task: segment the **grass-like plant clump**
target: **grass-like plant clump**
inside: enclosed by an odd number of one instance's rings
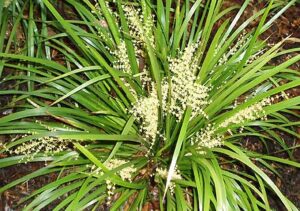
[[[170,0],[112,1],[67,0],[63,2],[70,18],[63,17],[52,0],[30,1],[13,0],[0,2],[0,74],[9,70],[10,74],[1,77],[1,82],[11,84],[10,89],[0,91],[1,96],[11,96],[10,101],[2,110],[11,109],[11,113],[0,118],[0,134],[5,134],[10,139],[0,147],[0,151],[8,156],[0,160],[1,168],[23,163],[44,161],[45,166],[0,188],[1,193],[28,180],[55,172],[57,179],[33,192],[18,203],[22,210],[40,210],[55,202],[55,210],[94,210],[98,209],[123,210],[147,210],[152,203],[157,205],[156,210],[270,210],[269,195],[275,195],[288,210],[297,210],[262,169],[278,174],[270,162],[299,167],[292,155],[290,147],[278,136],[278,130],[286,133],[296,140],[299,136],[296,131],[299,121],[291,122],[290,118],[298,119],[300,97],[289,96],[286,91],[300,85],[299,73],[288,67],[300,60],[299,54],[276,66],[270,65],[270,61],[282,55],[299,51],[295,49],[284,50],[282,46],[289,38],[272,45],[259,38],[283,12],[296,2],[270,1],[265,7],[240,24],[239,20],[250,0],[245,0],[242,6],[234,6],[222,9],[222,0],[174,1]],[[246,139],[254,138],[265,146],[264,154],[249,150],[244,143]],[[270,144],[279,144],[289,157],[285,159],[270,154],[268,148]],[[256,20],[260,22],[254,30],[248,29],[249,24]],[[24,44],[18,40],[18,33],[25,35]],[[227,13],[235,12],[235,16],[227,19]]]

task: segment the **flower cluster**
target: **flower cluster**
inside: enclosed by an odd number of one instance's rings
[[[123,6],[123,8],[124,12],[129,24],[129,30],[130,36],[132,36],[135,40],[133,41],[138,42],[135,44],[139,45],[144,46],[145,43],[149,42],[150,46],[154,48],[155,44],[154,43],[153,29],[154,23],[153,17],[150,15],[146,15],[145,11],[144,9],[141,13],[141,9],[136,9],[132,7],[128,6]],[[143,17],[148,17],[146,18]]]
[[[106,184],[107,194],[106,204],[109,206],[111,204],[112,198],[113,195],[116,187],[115,188],[115,184],[113,184],[110,180],[106,179],[108,180],[105,180]]]
[[[140,79],[142,84],[142,86],[145,90],[149,84],[150,84],[152,80],[149,73],[149,69],[148,71],[146,64],[145,66],[139,75],[140,75]]]
[[[170,78],[163,78],[161,87],[162,93],[162,102],[161,107],[164,116],[168,113],[175,117],[178,122],[183,118],[183,114],[188,106],[192,109],[192,118],[196,116],[201,115],[208,119],[208,115],[204,112],[204,108],[210,103],[209,99],[209,94],[210,88],[204,85],[197,83],[197,73],[198,67],[196,58],[194,54],[200,43],[195,43],[188,46],[175,58],[169,58],[169,69],[171,73]],[[158,132],[158,128],[159,102],[157,96],[157,90],[155,90],[154,82],[149,86],[151,79],[146,75],[147,82],[143,83],[143,88],[150,87],[149,97],[136,97],[136,101],[130,111],[141,124],[140,131],[144,136],[146,140],[150,142],[149,151],[153,148]],[[263,107],[271,102],[267,99],[239,112],[235,115],[229,118],[216,127],[210,124],[200,131],[195,134],[191,139],[192,145],[197,146],[197,150],[202,153],[205,148],[211,148],[223,145],[223,136],[217,133],[219,128],[224,128],[232,124],[239,124],[249,120],[253,120],[262,115]],[[128,21],[130,34],[133,38],[135,48],[141,48],[145,47],[145,43],[150,42],[154,47],[154,40],[152,31],[153,27],[153,18],[147,14],[143,4],[143,10],[128,6],[122,6]],[[249,42],[250,36],[246,36],[246,32],[243,32],[235,43],[223,57],[220,61],[218,65],[222,65],[232,56]],[[130,66],[125,44],[123,41],[115,54],[118,60],[116,64],[115,68],[126,72],[130,69]],[[144,75],[149,70],[146,68],[140,75]]]
[[[129,60],[127,51],[126,44],[124,40],[122,40],[120,44],[115,51],[111,51],[111,54],[115,56],[116,58],[116,59],[113,63],[113,67],[118,70],[125,73],[130,75],[132,74],[131,69],[131,65]],[[130,91],[135,98],[137,98],[137,95],[135,89],[134,90],[130,84],[129,84],[125,78],[121,78],[121,79],[124,84]]]
[[[223,56],[219,61],[217,65],[218,66],[225,64],[231,56],[236,55],[234,54],[242,48],[245,47],[250,40],[251,38],[251,36],[246,37],[247,33],[246,31],[243,31],[241,35],[239,37],[235,44],[229,48],[229,51],[225,54]],[[220,50],[221,46],[220,46],[216,48],[215,55]]]
[[[247,64],[250,64],[256,60],[262,55],[266,52],[266,50],[268,49],[264,48],[260,50],[255,53],[256,54],[251,55],[247,61]]]
[[[223,136],[221,135],[216,134],[216,130],[214,126],[212,124],[208,124],[205,128],[195,134],[191,139],[191,144],[196,147],[196,151],[200,154],[204,154],[205,153],[204,149],[207,148],[212,148],[220,146],[223,144]]]
[[[136,173],[136,167],[135,169],[133,165],[124,168],[117,172],[121,178],[121,179],[125,181],[126,180],[131,182],[132,180],[132,175],[135,171]],[[114,193],[115,188],[115,184],[113,183],[108,179],[106,179],[106,185],[108,197],[107,198],[107,205],[110,205],[111,203],[111,199]],[[127,163],[126,161],[117,159],[112,159],[104,165],[110,170],[112,170],[118,167]]]
[[[119,171],[118,172],[118,173],[122,179],[123,180],[125,181],[126,180],[131,182],[132,178],[132,174],[136,171],[136,167],[135,169],[133,165],[124,168]],[[110,170],[112,170],[118,167],[127,163],[127,161],[123,160],[116,159],[112,159],[108,161],[110,162],[105,163],[105,166]]]
[[[4,7],[5,8],[9,6],[12,2],[14,0],[4,0],[3,8]]]
[[[154,144],[156,136],[157,131],[158,113],[158,104],[157,94],[153,87],[155,86],[152,82],[152,87],[153,91],[148,98],[137,98],[137,93],[123,77],[122,80],[129,89],[137,101],[134,103],[133,107],[130,111],[142,124],[141,129],[140,127],[141,132],[145,134],[145,138],[150,142],[149,153],[152,148]],[[130,33],[133,38],[133,42],[134,46],[135,54],[138,64],[139,62],[138,58],[144,58],[144,52],[142,49],[145,42],[145,37],[152,37],[144,35],[151,32],[147,29],[146,25],[142,26],[142,17],[140,14],[140,10],[136,10],[132,7],[124,6],[123,9],[125,12],[126,16],[129,21]],[[131,75],[131,67],[128,55],[126,46],[125,41],[122,40],[120,44],[115,51],[111,51],[111,54],[117,58],[113,64],[113,67],[118,70]],[[135,75],[139,76],[143,87],[146,88],[151,82],[151,77],[149,76],[149,72],[146,65],[145,65],[140,74]]]
[[[246,108],[241,110],[231,117],[227,119],[218,126],[224,128],[225,128],[231,125],[231,124],[235,124],[235,125],[243,123],[250,120],[255,120],[261,117],[264,118],[266,117],[263,107],[270,105],[272,103],[272,99],[270,98],[265,98],[265,99]]]
[[[192,115],[193,117],[200,114],[207,118],[208,117],[203,110],[205,105],[209,104],[208,99],[207,101],[209,88],[196,82],[196,75],[197,65],[193,58],[194,58],[194,53],[197,48],[198,44],[194,44],[187,47],[179,58],[169,58],[169,69],[173,74],[171,77],[171,84],[165,79],[162,86],[163,94],[163,108],[166,112],[170,112],[172,114],[180,121],[187,106],[190,106],[192,109]],[[170,88],[170,106],[167,106],[168,91]]]
[[[121,178],[121,179],[125,181],[126,180],[130,182],[132,181],[132,174],[137,171],[136,170],[133,165],[126,167],[118,171],[117,173]],[[107,199],[106,204],[109,205],[111,204],[111,200],[114,193],[115,188],[116,188],[114,183],[111,180],[107,179],[105,180],[106,184],[107,194]],[[112,159],[105,163],[106,168],[110,170],[112,170],[118,168],[118,167],[127,163],[127,161],[118,159]],[[94,164],[91,168],[92,173],[97,174],[103,175],[104,174],[101,168],[97,168]]]
[[[213,124],[208,124],[205,128],[195,134],[195,136],[191,138],[191,144],[196,147],[197,151],[202,154],[206,152],[203,151],[204,148],[212,148],[220,146],[223,144],[223,136],[217,133],[218,128],[226,128],[231,125],[235,125],[242,124],[248,121],[255,120],[259,118],[261,118],[265,119],[266,117],[264,109],[264,107],[270,105],[274,99],[272,98],[266,98],[261,101],[243,109],[238,112],[232,116],[225,120],[217,126],[211,125]],[[241,128],[240,133],[243,129],[242,125]],[[228,132],[231,133],[230,129]]]
[[[116,61],[113,63],[113,67],[116,69],[128,74],[131,74],[131,66],[129,60],[126,46],[125,41],[121,41],[120,45],[118,46],[116,50],[110,53],[116,57]]]
[[[25,155],[26,162],[32,160],[37,154],[42,152],[43,154],[48,155],[50,154],[53,155],[57,153],[65,151],[68,147],[69,143],[71,143],[71,140],[67,139],[63,139],[55,137],[46,136],[46,137],[39,138],[31,140],[27,142],[22,143],[22,144],[17,146],[16,148],[12,150],[7,150],[12,154],[21,155]]]
[[[136,170],[133,165],[126,167],[118,171],[117,173],[121,178],[121,179],[125,181],[126,180],[131,182],[132,178],[132,172],[133,174]],[[112,170],[118,168],[118,167],[127,163],[127,161],[118,159],[112,159],[110,160],[104,164],[107,169]],[[104,174],[102,170],[95,165],[92,165],[91,168],[91,173],[96,174],[104,175],[102,174]]]
[[[149,151],[153,148],[158,131],[158,127],[159,101],[157,97],[157,93],[155,88],[154,90],[154,84],[152,84],[152,90],[149,95],[148,97],[139,98],[133,105],[133,106],[130,112],[134,115],[136,119],[140,120],[141,123],[140,132],[144,134],[144,136],[150,143]]]
[[[92,9],[91,13],[95,14],[97,19],[94,23],[94,26],[100,39],[105,42],[108,43],[112,44],[113,43],[113,39],[111,33],[109,33],[109,27],[102,9],[101,8],[101,7],[97,1],[97,0],[95,2],[94,8],[93,6]],[[119,18],[118,13],[112,11],[111,6],[110,6],[108,1],[106,1],[105,4],[106,4],[106,8],[111,15],[115,18],[116,22],[117,22]],[[106,47],[108,48],[107,45]]]
[[[192,117],[200,114],[207,118],[208,118],[203,109],[210,102],[207,100],[209,88],[196,82],[196,75],[197,65],[194,59],[194,53],[197,48],[198,44],[190,45],[180,54],[182,55],[178,58],[173,58],[169,59],[169,67],[172,73],[171,79],[170,83],[165,77],[162,84],[162,109],[164,114],[169,113],[176,117],[177,122],[181,120],[185,110],[189,105],[192,109]],[[151,151],[155,142],[158,132],[159,101],[157,95],[157,91],[153,82],[152,81],[151,90],[148,97],[141,97],[134,103],[130,112],[135,116],[135,118],[141,122],[140,130],[144,135],[145,139],[149,141],[150,144],[149,151]]]
[[[156,171],[156,175],[162,178],[163,179],[167,179],[168,175],[168,170],[165,168],[157,168]],[[178,180],[182,179],[182,177],[180,171],[176,168],[172,176],[171,181],[174,180]],[[171,182],[169,187],[171,195],[172,194],[174,194],[174,190],[176,185],[175,184],[174,182]]]

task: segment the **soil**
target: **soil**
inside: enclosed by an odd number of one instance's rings
[[[285,49],[296,47],[300,47],[300,5],[299,3],[289,9],[282,15],[275,22],[261,37],[261,39],[267,39],[267,42],[271,44],[278,42],[289,36],[295,38],[287,42],[284,46]],[[53,181],[58,177],[55,173],[43,176],[42,176],[16,186],[4,192],[0,197],[0,211],[6,211],[21,210],[21,208],[15,208],[19,200],[27,196],[35,190]],[[300,170],[292,167],[271,163],[271,165],[281,174],[281,178],[271,173],[266,169],[262,168],[275,182],[275,183],[288,198],[300,209]],[[44,166],[44,163],[37,163],[23,164],[0,169],[0,186],[7,184]],[[266,1],[252,1],[252,2],[242,16],[241,21],[245,20],[258,10],[265,7]],[[257,140],[251,139],[250,141],[246,141],[245,147],[251,150],[264,153],[262,144]],[[270,143],[268,147],[271,153],[283,158],[287,158],[286,153],[279,153],[280,148],[274,143]],[[270,201],[271,207],[278,211],[285,210],[277,198],[271,198]],[[278,133],[286,142],[290,146],[300,145],[300,139],[295,143],[291,140],[287,134],[279,133]],[[241,4],[244,2],[240,0],[228,0],[224,2],[224,7],[228,7],[237,4]],[[6,96],[0,98],[0,108],[2,108],[10,102],[11,98]],[[292,55],[285,55],[271,62],[276,65],[287,60]],[[300,149],[296,148],[293,152],[292,156],[296,161],[300,162]],[[288,91],[291,96],[300,96],[300,88],[299,87]],[[0,117],[8,114],[13,111],[9,109],[0,109]],[[0,90],[8,89],[11,84],[5,83],[0,83]],[[290,67],[296,70],[300,71],[300,62],[299,62]],[[250,26],[248,30],[254,29],[259,23],[254,21]],[[64,12],[62,1],[59,1],[58,7],[60,7],[60,11]],[[0,142],[5,142],[8,137],[0,136]],[[10,73],[6,69],[2,77]],[[44,210],[52,210],[53,204]],[[7,156],[0,153],[0,158]],[[300,133],[300,128],[298,128],[298,132]]]
[[[300,48],[300,3],[295,4],[297,5],[291,7],[276,20],[274,24],[263,34],[259,37],[263,40],[267,40],[267,43],[272,44],[277,43],[288,37],[292,38],[283,45],[283,49]],[[300,169],[284,165],[280,165],[277,163],[270,163],[279,173],[281,177],[276,176],[263,167],[262,168],[267,175],[270,176],[286,197],[290,199],[295,204],[298,209],[300,209]],[[246,9],[240,20],[242,22],[261,9],[265,7],[267,1],[251,1],[251,4]],[[269,153],[282,158],[288,158],[287,153],[277,153],[281,150],[279,144],[271,141],[268,145]],[[260,141],[251,139],[245,147],[252,151],[264,153],[264,147]],[[287,134],[277,131],[278,135],[284,140],[287,145],[291,147],[296,145],[300,145],[300,140],[296,140],[296,144]],[[275,210],[281,211],[285,209],[280,201],[275,198],[270,197],[270,206]],[[275,60],[272,60],[271,65],[277,65],[284,62],[293,56],[294,56],[298,53],[294,53],[281,56]],[[292,98],[300,95],[300,86],[287,91]],[[235,4],[242,4],[244,1],[236,0],[226,0],[223,7],[231,6]],[[300,149],[297,148],[293,151],[292,156],[295,161],[300,162]],[[300,62],[298,62],[289,67],[300,72]],[[248,30],[254,30],[259,23],[254,21],[248,28]],[[290,117],[290,121],[297,121],[291,117]],[[300,135],[300,129],[298,126],[297,130]]]

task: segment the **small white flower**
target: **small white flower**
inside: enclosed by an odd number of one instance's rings
[[[145,46],[146,41],[148,40],[152,48],[154,48],[155,44],[154,43],[154,37],[153,32],[154,22],[153,17],[149,15],[144,21],[144,16],[146,16],[143,9],[143,13],[141,13],[140,9],[136,9],[132,7],[128,6],[123,6],[123,8],[124,12],[129,24],[129,29],[130,35],[134,38],[137,43],[135,44],[138,45]]]
[[[113,67],[116,69],[128,74],[131,74],[131,66],[129,60],[126,46],[125,41],[121,41],[120,45],[119,45],[115,51],[111,52],[116,57],[116,61],[113,63]]]
[[[225,128],[231,125],[232,124],[240,124],[246,122],[250,120],[255,120],[261,117],[263,118],[267,117],[265,115],[264,109],[262,109],[266,106],[271,104],[272,100],[271,98],[265,98],[265,99],[246,108],[241,110],[237,113],[231,117],[227,119],[218,126],[224,128]]]
[[[192,108],[192,117],[200,114],[207,118],[207,116],[203,110],[204,106],[210,103],[207,99],[209,95],[208,94],[209,88],[203,85],[196,83],[196,75],[197,65],[195,60],[194,53],[198,46],[198,44],[193,44],[186,47],[179,58],[169,58],[169,68],[173,74],[171,77],[171,84],[164,78],[162,85],[162,91],[163,107],[164,111],[172,114],[180,121],[188,105]],[[170,97],[170,105],[169,107],[167,106],[168,96]],[[169,88],[170,90],[170,96],[169,95]]]
[[[163,179],[167,179],[168,175],[168,170],[165,168],[157,168],[156,170],[156,174]],[[171,178],[171,181],[174,180],[178,180],[182,179],[182,177],[180,172],[176,167],[175,170]],[[169,186],[170,192],[172,194],[174,194],[174,191],[176,184],[173,182],[172,181]]]
[[[124,181],[126,180],[131,182],[132,176],[132,175],[136,170],[137,169],[132,166],[127,166],[129,167],[126,167],[117,172]],[[112,170],[118,167],[127,163],[127,161],[123,160],[116,159],[112,159],[108,161],[110,162],[105,163],[105,166],[110,170]]]
[[[222,138],[223,140],[223,136],[216,134],[216,130],[213,125],[209,124],[206,127],[199,132],[197,132],[193,138],[191,140],[192,145],[196,147],[196,151],[201,154],[205,153],[204,148],[212,148],[217,147],[222,145],[223,143]]]
[[[14,149],[8,151],[12,154],[21,155],[25,155],[26,162],[31,160],[39,153],[44,153],[45,155],[49,155],[49,154],[53,155],[64,151],[68,149],[68,145],[72,140],[67,139],[63,139],[55,137],[46,136],[41,138],[35,139],[25,142],[18,146]]]
[[[144,137],[150,142],[150,148],[152,149],[153,145],[154,145],[158,130],[159,101],[158,100],[156,89],[154,89],[155,85],[156,84],[152,83],[152,90],[149,95],[148,97],[144,97],[140,98],[134,103],[132,108],[130,112],[134,115],[137,119],[142,121],[141,124],[140,128],[143,133],[144,133]]]
[[[12,2],[14,0],[4,0],[3,8],[4,7],[5,8],[9,6]]]
[[[249,41],[250,41],[251,37],[251,36],[246,37],[247,33],[246,31],[243,31],[234,45],[230,47],[228,52],[223,55],[218,62],[217,66],[219,66],[225,64],[231,56],[232,56],[241,49],[246,46]],[[218,46],[216,49],[214,57],[217,54],[221,47],[222,46]]]

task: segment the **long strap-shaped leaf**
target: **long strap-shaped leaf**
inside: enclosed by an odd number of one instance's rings
[[[105,18],[108,24],[109,28],[110,29],[115,40],[118,46],[120,44],[120,40],[119,33],[116,23],[109,11],[104,0],[98,0],[101,10],[102,11]]]
[[[71,91],[69,92],[65,95],[61,97],[51,104],[51,106],[56,104],[72,95],[77,92],[83,90],[84,88],[89,86],[102,80],[104,80],[111,77],[109,74],[106,74],[99,76],[92,79],[82,84]]]
[[[232,151],[225,149],[218,148],[214,149],[214,151],[219,152],[235,159],[238,160],[246,165],[259,175],[274,191],[289,211],[294,211],[298,210],[281,192],[278,188],[268,176],[252,162],[251,161],[248,156],[243,153],[240,149],[232,144],[226,142],[225,145],[231,149],[234,151]]]
[[[92,57],[91,61],[92,60],[96,58],[101,65],[109,72],[124,91],[131,102],[135,102],[135,99],[129,90],[121,80],[116,72],[106,61],[92,46],[87,47],[82,40],[75,32],[72,28],[70,23],[65,20],[52,5],[48,0],[43,0],[43,1],[47,7],[55,17],[61,24],[62,26],[70,36],[76,43],[81,51],[89,58]],[[99,3],[105,5],[103,1],[102,3]]]
[[[171,163],[169,169],[167,178],[166,185],[163,198],[165,198],[166,194],[176,167],[177,160],[179,156],[181,147],[182,147],[183,141],[185,140],[187,129],[191,115],[192,111],[193,110],[189,107],[188,107],[185,114],[182,124],[178,139],[176,145],[173,155]]]

